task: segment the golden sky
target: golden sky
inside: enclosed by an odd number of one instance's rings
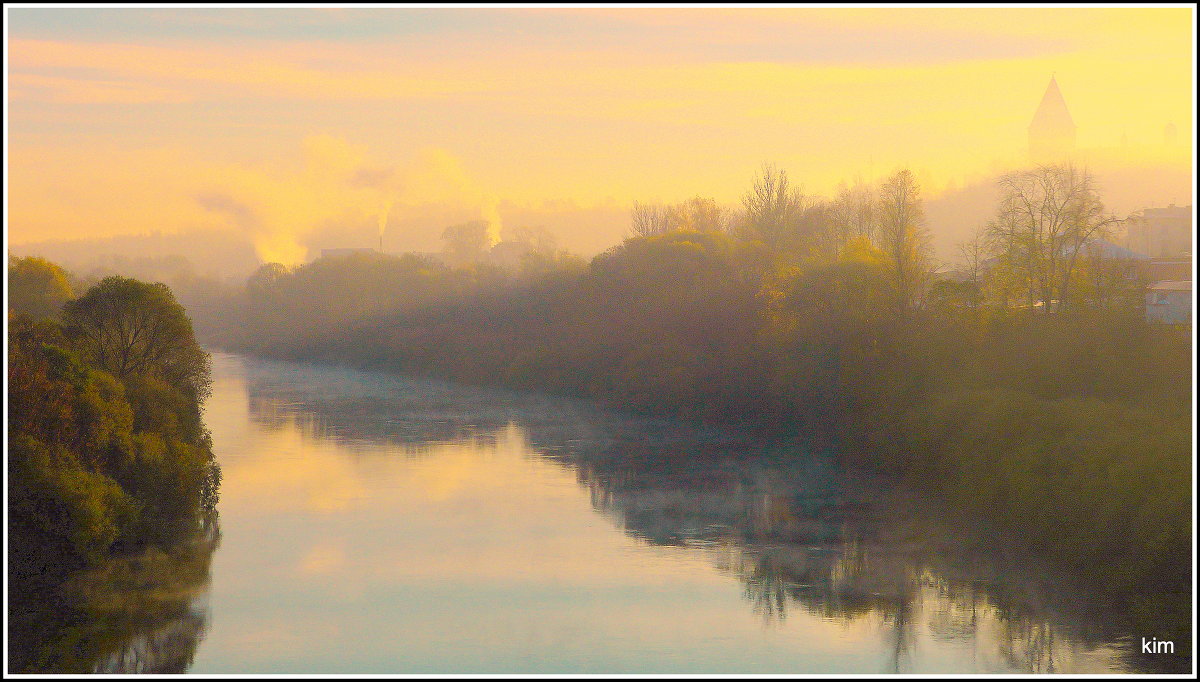
[[[1181,8],[915,8],[289,9],[6,9],[9,31],[9,218],[11,242],[228,226],[261,233],[286,254],[291,236],[349,216],[375,221],[388,205],[397,215],[436,202],[459,204],[484,215],[501,201],[523,205],[626,205],[634,200],[677,201],[699,193],[734,204],[764,160],[777,163],[812,192],[825,193],[856,175],[871,179],[905,164],[917,171],[930,192],[1025,160],[1026,128],[1051,75],[1055,75],[1079,130],[1080,148],[1113,148],[1126,157],[1191,167],[1194,11]],[[1163,144],[1168,122],[1179,130],[1174,146]]]

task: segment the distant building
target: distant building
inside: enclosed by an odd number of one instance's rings
[[[972,274],[965,269],[955,268],[943,268],[934,272],[934,279],[959,284],[968,282],[972,280]]]
[[[377,253],[377,249],[370,247],[363,247],[361,248],[334,248],[321,250],[321,258],[336,257],[365,253]]]
[[[448,264],[447,255],[443,252],[424,252],[412,251],[407,254],[441,264]]]
[[[1093,239],[1085,244],[1084,249],[1089,253],[1110,260],[1122,260],[1134,262],[1148,262],[1152,259],[1144,253],[1112,243],[1106,240],[1098,239]]]
[[[1192,281],[1159,281],[1148,286],[1145,296],[1147,320],[1154,322],[1172,324],[1191,324],[1192,294]]]
[[[1172,204],[1164,208],[1148,208],[1126,221],[1125,246],[1155,258],[1176,258],[1192,255],[1193,243],[1193,212],[1191,206],[1178,207]]]
[[[1102,268],[1110,276],[1119,276],[1131,283],[1152,281],[1148,275],[1151,259],[1144,254],[1136,252],[1105,240],[1093,239],[1083,246],[1080,254],[1090,259],[1096,266],[1101,262],[1105,263]]]
[[[1069,112],[1056,80],[1052,77],[1028,129],[1030,159],[1036,163],[1050,163],[1062,161],[1075,151],[1076,139],[1076,126]]]
[[[1187,281],[1192,281],[1192,260],[1190,256],[1177,258],[1154,258],[1149,261],[1147,269],[1147,277],[1149,281],[1162,281],[1166,280]]]

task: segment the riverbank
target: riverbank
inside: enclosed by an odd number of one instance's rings
[[[991,521],[1057,566],[1108,585],[1113,599],[1131,599],[1153,587],[1163,607],[1190,600],[1191,339],[1188,331],[1150,325],[1128,298],[1047,315],[1034,309],[930,295],[922,307],[897,307],[886,265],[870,246],[853,242],[832,258],[772,252],[761,242],[712,233],[675,232],[628,241],[581,267],[577,263],[518,278],[485,268],[450,269],[416,257],[360,256],[319,260],[292,271],[274,271],[229,302],[212,338],[225,348],[269,357],[312,360],[375,370],[585,397],[614,407],[837,444],[845,459],[903,477],[966,513]]]
[[[197,345],[187,314],[166,286],[116,276],[103,279],[77,297],[65,286],[54,305],[28,306],[45,300],[30,286],[8,312],[8,588],[10,592],[10,664],[21,673],[173,670],[187,667],[186,651],[142,651],[132,663],[121,657],[140,645],[130,641],[147,622],[168,626],[182,619],[197,622],[187,614],[196,585],[205,581],[208,561],[216,542],[216,507],[221,477],[201,409],[210,387],[209,356]],[[20,267],[49,274],[43,281],[67,281],[55,265],[28,258]]]

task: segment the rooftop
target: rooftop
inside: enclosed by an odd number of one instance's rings
[[[1053,130],[1074,129],[1075,125],[1055,79],[1052,77],[1030,125],[1030,130]]]
[[[1191,291],[1193,282],[1184,280],[1178,281],[1163,281],[1155,282],[1149,285],[1148,289],[1156,291]]]

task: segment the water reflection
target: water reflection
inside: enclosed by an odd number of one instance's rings
[[[1099,622],[1081,613],[1075,619],[1009,596],[1001,579],[978,580],[989,573],[986,556],[969,555],[946,543],[925,543],[922,538],[947,531],[932,524],[924,529],[912,499],[888,491],[886,483],[859,472],[849,477],[823,458],[813,456],[798,463],[773,457],[703,457],[703,475],[684,460],[675,462],[670,451],[658,457],[608,457],[579,460],[580,480],[590,487],[597,507],[613,515],[630,533],[656,544],[689,545],[714,554],[715,566],[740,578],[751,607],[767,621],[782,621],[797,607],[826,619],[845,622],[862,620],[885,629],[890,672],[915,672],[910,663],[915,647],[948,642],[968,643],[980,671],[1061,672],[1098,669],[1133,670],[1138,664],[1112,643],[1119,634],[1120,614],[1108,613]],[[1040,601],[1077,597],[1043,592],[1029,595]]]
[[[358,612],[360,624],[327,617],[304,627],[264,618],[223,639],[221,652],[206,644],[216,671],[249,665],[264,647],[288,651],[311,646],[313,637],[355,639],[363,663],[352,671],[692,672],[1114,672],[1144,669],[1124,639],[1121,613],[1023,573],[964,528],[948,528],[924,502],[886,480],[838,466],[830,456],[724,431],[620,415],[565,399],[287,363],[253,362],[220,355],[217,368],[240,376],[249,427],[236,415],[213,430],[238,434],[239,449],[226,460],[225,518],[272,515],[271,532],[292,533],[298,521],[324,537],[287,557],[290,574],[274,568],[253,586],[303,602],[303,590],[322,590]],[[575,510],[572,494],[555,471],[571,476],[588,505],[649,551],[633,554]],[[744,611],[759,621],[756,631],[722,610],[721,592],[693,561],[740,582]],[[325,658],[296,656],[293,672],[350,671]],[[403,639],[363,643],[388,626],[405,632]],[[416,661],[422,646],[448,649],[446,657]],[[695,608],[691,635],[682,636],[680,613]],[[229,582],[253,580],[231,562]],[[769,652],[772,660],[750,661],[752,652]],[[425,604],[443,594],[440,612]],[[809,643],[786,637],[802,631]]]
[[[113,558],[99,566],[74,573],[65,581],[40,582],[37,578],[9,573],[9,668],[12,672],[45,673],[182,673],[190,667],[208,624],[206,597],[212,555],[219,543],[219,532],[214,521],[201,528],[195,536],[172,547],[169,553],[153,549],[129,556]]]

